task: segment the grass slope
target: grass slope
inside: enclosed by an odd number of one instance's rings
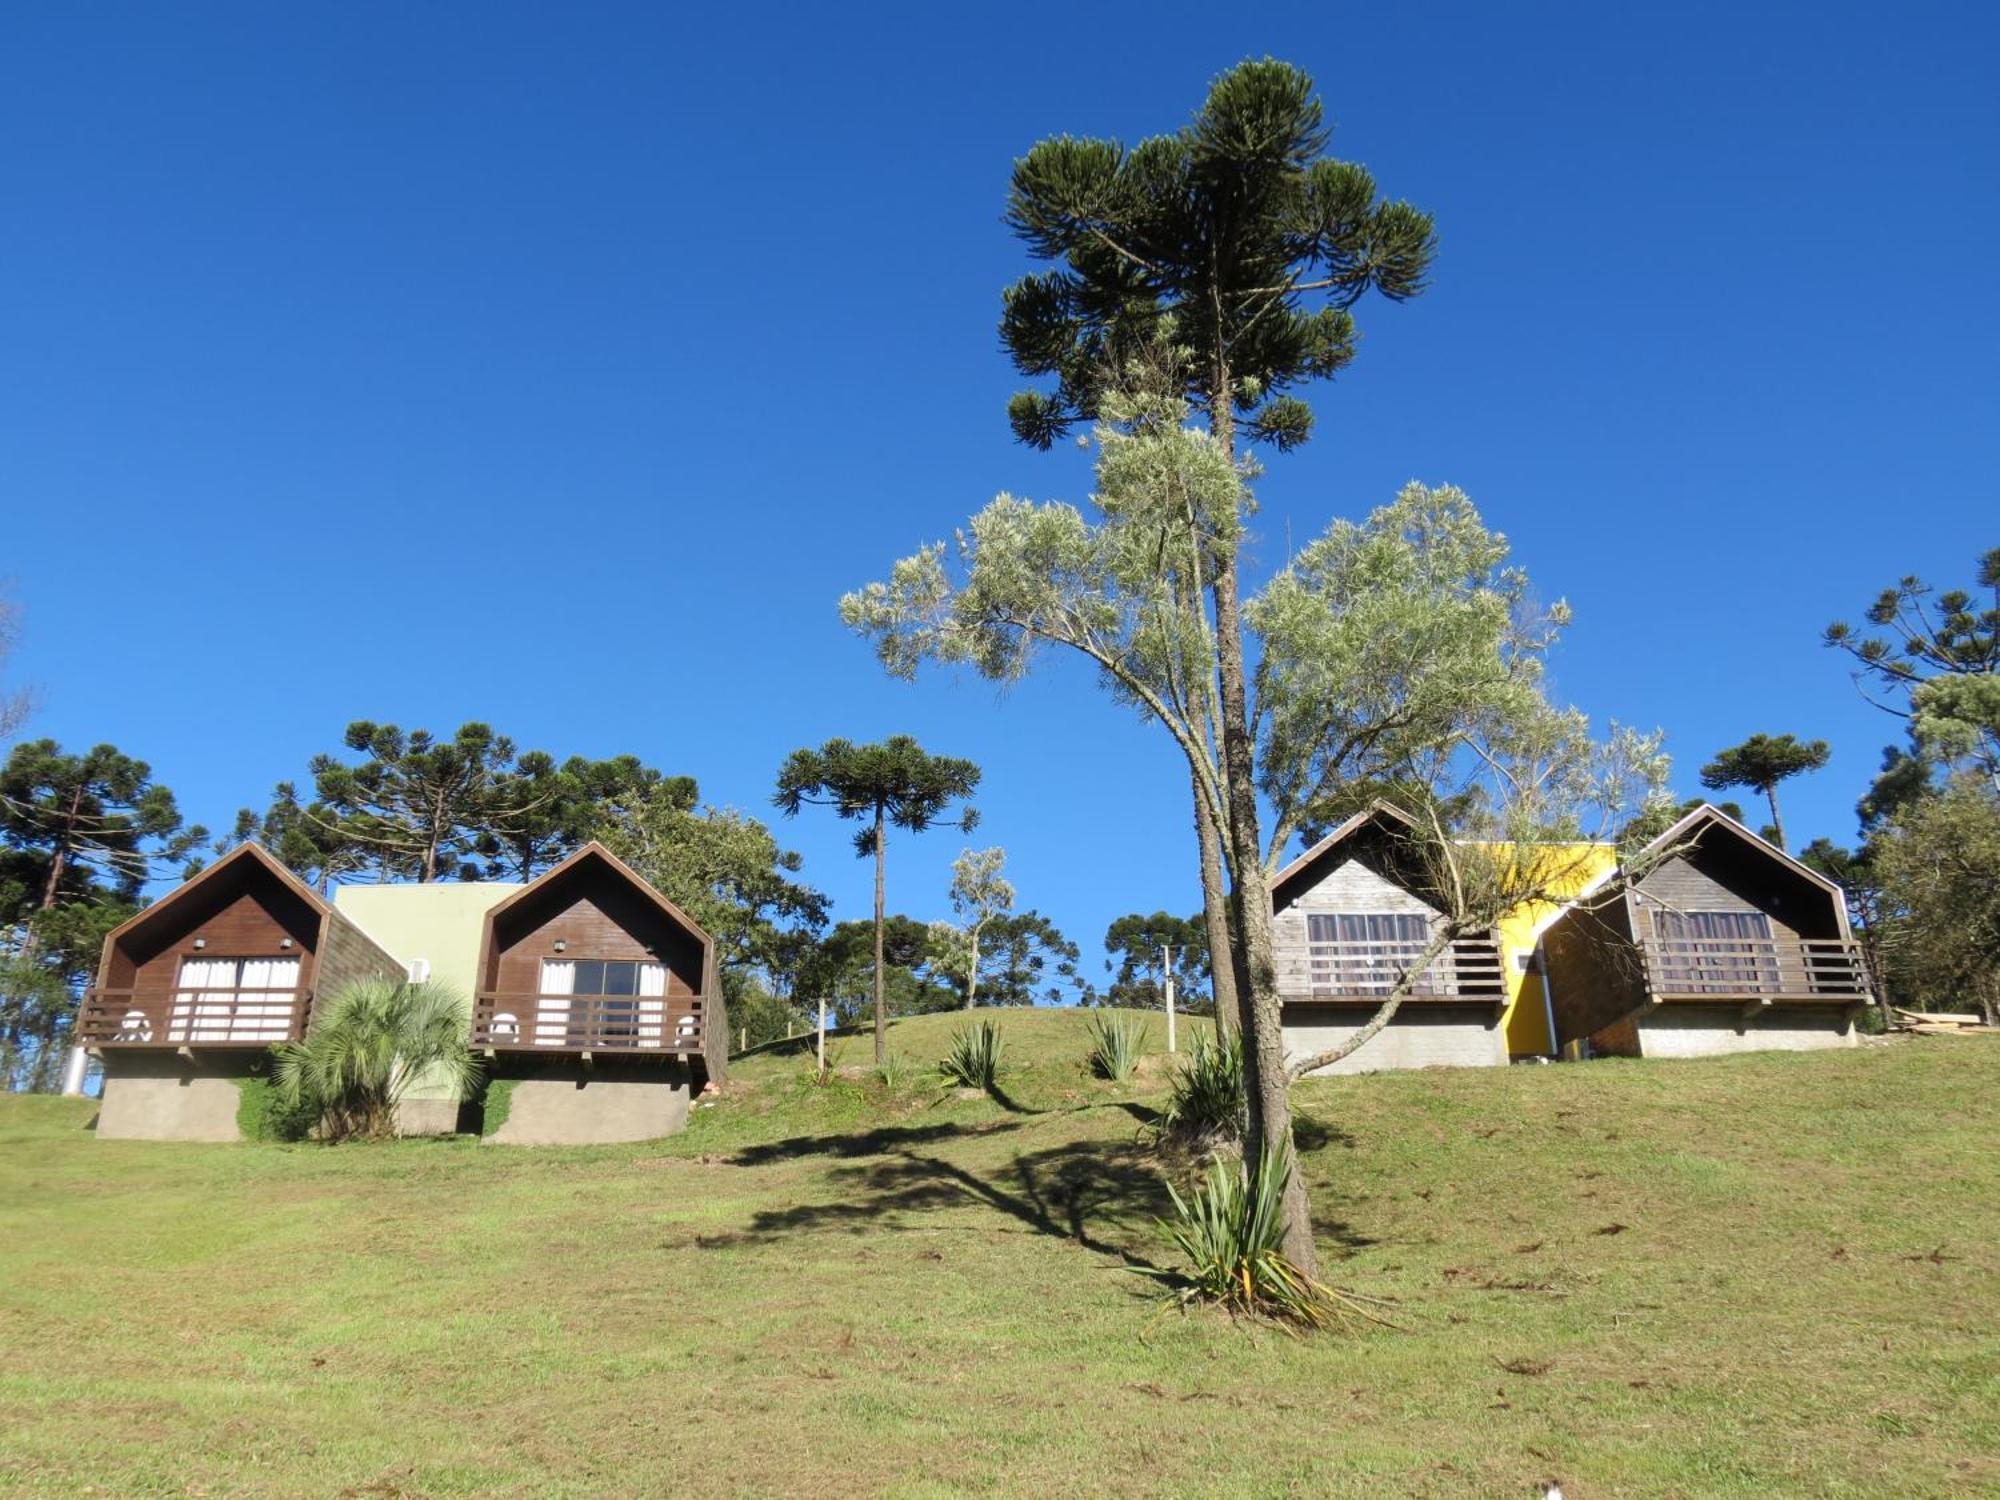
[[[856,1077],[811,1087],[796,1057],[746,1059],[729,1096],[670,1142],[536,1152],[438,1140],[371,1146],[174,1146],[94,1140],[86,1104],[41,1098],[0,1100],[0,1489],[48,1494],[351,1495],[843,1494],[1526,1495],[1556,1476],[1569,1496],[1934,1495],[2000,1488],[2000,1174],[1994,1151],[2000,1044],[1944,1038],[1830,1054],[1391,1075],[1310,1082],[1296,1093],[1322,1243],[1335,1280],[1402,1300],[1403,1331],[1302,1339],[1212,1316],[1160,1315],[1150,1284],[1119,1267],[1160,1256],[1161,1179],[1143,1141],[1159,1070],[1124,1088],[1087,1078],[1080,1017],[1001,1012],[1017,1064],[999,1098],[959,1099],[926,1081],[893,1098]],[[915,1062],[941,1053],[958,1017],[898,1024],[896,1050]]]

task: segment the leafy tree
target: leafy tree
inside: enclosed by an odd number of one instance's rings
[[[629,785],[611,817],[596,828],[595,835],[714,937],[731,1015],[752,997],[751,979],[783,1000],[801,961],[795,939],[809,938],[825,927],[829,902],[821,892],[793,878],[803,864],[798,853],[781,848],[767,825],[736,810],[700,806],[697,785],[687,777],[658,778],[636,792]]]
[[[478,721],[465,724],[449,739],[440,740],[421,728],[406,734],[396,726],[363,720],[348,725],[343,744],[365,757],[356,765],[322,754],[311,762],[321,814],[306,810],[328,833],[371,852],[379,876],[430,881],[451,876],[474,878],[479,870],[474,860],[482,841],[491,840],[496,848],[525,835],[556,796],[557,789],[520,771],[512,742]],[[538,768],[547,757],[534,757]]]
[[[964,850],[953,863],[953,881],[948,894],[959,923],[932,923],[933,952],[961,979],[966,1010],[975,1007],[982,960],[982,941],[988,926],[1011,910],[1016,895],[1013,885],[1004,878],[1005,850],[997,847],[985,850]]]
[[[935,972],[936,953],[928,926],[902,914],[886,915],[879,927],[871,918],[838,923],[825,934],[803,967],[797,992],[809,1005],[825,998],[832,1014],[842,1026],[857,1024],[876,992],[878,974],[882,999],[890,1014],[900,1016],[952,1010],[959,1006],[959,992],[949,976]],[[881,960],[875,960],[879,932]]]
[[[1133,913],[1112,921],[1105,935],[1106,969],[1114,973],[1104,1000],[1110,1005],[1162,1009],[1165,999],[1159,976],[1162,947],[1172,949],[1177,1007],[1192,1014],[1209,1011],[1209,959],[1204,922],[1199,915],[1183,918],[1162,911],[1147,915]]]
[[[1872,856],[1887,904],[1899,914],[1885,937],[1896,967],[1914,993],[1936,1008],[1976,1008],[1989,1024],[2000,1024],[2000,795],[1973,772],[1961,772],[1935,794],[1912,803],[1871,840]]]
[[[275,1046],[273,1078],[282,1099],[291,1108],[318,1108],[323,1134],[332,1139],[390,1136],[395,1131],[397,1107],[410,1084],[424,1076],[450,1085],[462,1098],[476,1087],[485,1069],[468,1045],[465,999],[449,987],[435,983],[413,984],[385,977],[354,981],[334,994],[303,1040]]]
[[[10,736],[26,721],[33,707],[33,694],[25,687],[0,688],[0,740]],[[18,638],[20,610],[18,604],[8,592],[0,591],[0,669],[4,669]]]
[[[1741,825],[1746,823],[1745,811],[1740,804],[1733,801],[1709,802],[1705,799],[1693,798],[1676,803],[1663,800],[1645,807],[1623,825],[1616,833],[1615,840],[1622,851],[1633,852],[1654,841],[1680,820],[1704,805],[1711,805]]]
[[[946,820],[953,803],[964,804],[954,824],[967,833],[976,825],[977,813],[968,803],[980,779],[980,769],[969,760],[927,754],[911,737],[898,735],[880,743],[860,745],[836,737],[817,749],[795,750],[780,770],[774,802],[789,818],[807,804],[833,807],[842,819],[864,821],[854,840],[858,856],[875,860],[875,1061],[878,1066],[886,1062],[886,977],[883,954],[887,830],[890,825],[918,834]]]
[[[609,828],[629,824],[637,810],[692,809],[698,800],[698,786],[692,777],[666,775],[628,754],[597,762],[575,755],[559,765],[545,752],[528,752],[519,757],[507,785],[508,814],[495,826],[482,830],[475,843],[487,879],[530,881]]]
[[[995,1006],[1027,1006],[1038,1004],[1090,1003],[1095,995],[1079,970],[1080,950],[1051,920],[1034,910],[997,917],[988,928],[988,943],[991,957],[985,1003]]]
[[[1790,734],[1771,736],[1756,733],[1742,743],[1719,752],[1700,772],[1701,783],[1712,791],[1743,787],[1766,796],[1772,819],[1773,841],[1781,851],[1787,847],[1777,794],[1779,782],[1823,767],[1829,758],[1830,748],[1823,739],[1803,743]]]
[[[1848,654],[1855,663],[1854,678],[1864,697],[1908,722],[1916,751],[1932,765],[1976,767],[2000,790],[2000,548],[1993,548],[1978,559],[1974,589],[1938,591],[1918,577],[1908,576],[1881,592],[1865,614],[1878,633],[1862,635],[1846,622],[1836,621],[1825,629],[1823,643]]]
[[[203,827],[185,827],[171,790],[153,781],[150,766],[104,743],[82,754],[66,754],[52,738],[18,744],[0,768],[0,836],[13,851],[28,853],[38,870],[30,901],[35,910],[48,911],[65,899],[94,896],[98,883],[132,901],[160,863],[187,862],[209,835]]]
[[[308,885],[325,897],[336,880],[371,868],[379,863],[373,850],[347,834],[341,815],[322,801],[308,807],[300,802],[295,782],[279,782],[274,789],[271,801],[262,815],[247,807],[239,810],[230,834],[215,843],[217,854],[247,842],[256,841]]]

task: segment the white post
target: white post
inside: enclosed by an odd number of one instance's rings
[[[62,1093],[66,1096],[82,1096],[88,1063],[88,1054],[83,1046],[74,1046],[70,1051],[64,1075]]]
[[[1170,1054],[1176,1053],[1176,1023],[1173,967],[1171,946],[1163,946],[1162,953],[1166,1018],[1167,1049]]]
[[[821,998],[818,1003],[817,1056],[817,1065],[819,1073],[824,1074],[826,1066],[825,1045],[827,1011],[825,999]]]

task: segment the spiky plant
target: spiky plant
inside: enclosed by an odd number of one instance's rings
[[[1089,1023],[1093,1044],[1088,1060],[1093,1074],[1115,1082],[1123,1082],[1129,1079],[1144,1050],[1147,1028],[1143,1019],[1114,1011],[1094,1014]]]
[[[955,1034],[940,1067],[946,1078],[967,1087],[990,1089],[997,1079],[1002,1051],[1002,1041],[998,1024],[992,1021],[982,1021]]]
[[[1244,1162],[1218,1159],[1185,1198],[1169,1183],[1175,1215],[1159,1223],[1187,1264],[1167,1271],[1144,1267],[1143,1273],[1170,1284],[1174,1303],[1210,1302],[1236,1312],[1268,1317],[1299,1328],[1325,1329],[1352,1318],[1386,1322],[1373,1308],[1384,1303],[1326,1286],[1302,1271],[1283,1255],[1283,1202],[1291,1168],[1283,1150],[1267,1146],[1252,1172]]]
[[[1198,1031],[1180,1068],[1175,1072],[1158,1126],[1160,1134],[1192,1149],[1210,1149],[1243,1140],[1248,1109],[1241,1035],[1232,1030],[1211,1035]]]
[[[275,1047],[274,1083],[282,1099],[291,1107],[318,1108],[322,1135],[334,1141],[356,1136],[380,1137],[394,1134],[397,1106],[413,1080],[428,1073],[464,1095],[476,1088],[484,1068],[469,1046],[466,1003],[452,987],[434,983],[413,984],[386,978],[356,980],[336,992],[303,1040]]]

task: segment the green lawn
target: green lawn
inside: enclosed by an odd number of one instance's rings
[[[534,1151],[438,1140],[337,1148],[96,1142],[78,1101],[0,1098],[0,1488],[50,1494],[339,1495],[855,1494],[1529,1496],[1555,1476],[1569,1495],[1933,1495],[2000,1492],[2000,1043],[1932,1038],[1821,1055],[1436,1072],[1313,1082],[1296,1093],[1324,1255],[1341,1285],[1399,1299],[1402,1330],[1306,1339],[1212,1315],[1163,1315],[1151,1284],[1119,1268],[1162,1256],[1160,1175],[1144,1137],[1158,1069],[1126,1088],[1087,1079],[1078,1017],[999,1012],[1018,1059],[999,1099],[958,1097],[921,1078],[893,1098],[854,1079],[818,1090],[793,1056],[746,1058],[729,1095],[667,1143]],[[935,1058],[956,1018],[899,1024],[899,1054]],[[847,1043],[843,1063],[866,1062],[867,1037]]]

